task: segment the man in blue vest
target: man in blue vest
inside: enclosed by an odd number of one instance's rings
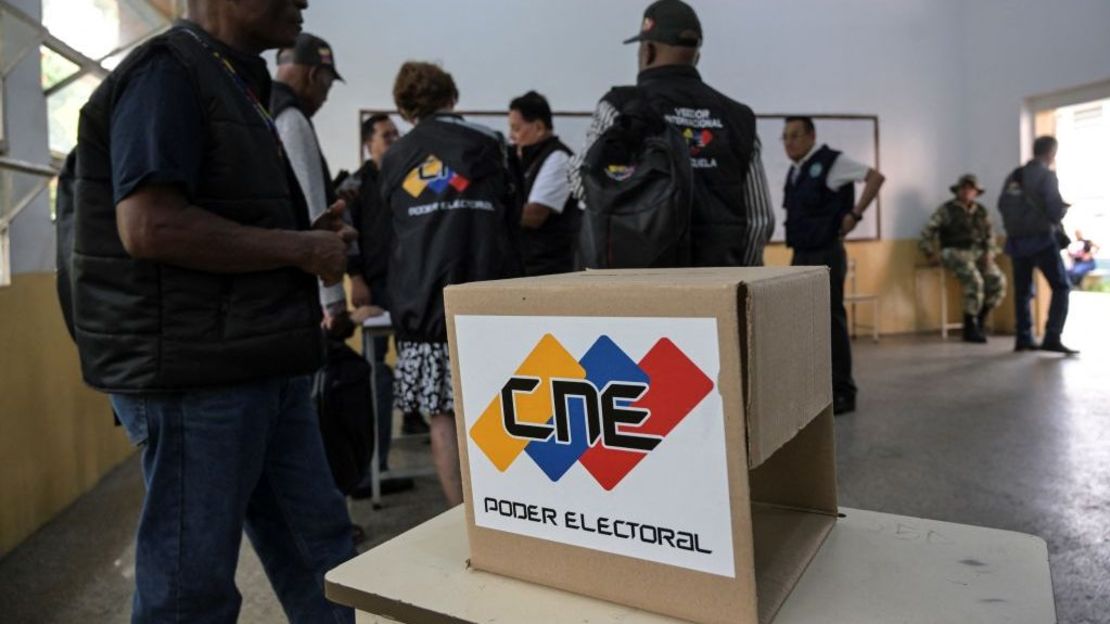
[[[834,412],[841,415],[855,410],[857,388],[852,377],[851,349],[843,298],[847,264],[844,237],[860,223],[865,210],[876,197],[885,179],[879,172],[847,157],[825,145],[817,146],[815,127],[810,117],[787,117],[782,140],[786,153],[793,163],[785,182],[784,205],[786,212],[786,242],[794,251],[792,265],[826,266],[830,269],[831,339]],[[859,200],[855,199],[855,182],[863,182],[865,186]]]

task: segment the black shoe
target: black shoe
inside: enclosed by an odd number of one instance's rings
[[[1032,351],[1037,351],[1040,347],[1036,343],[1030,342],[1019,341],[1015,343],[1014,352]]]
[[[1042,351],[1058,353],[1068,356],[1079,354],[1079,350],[1072,349],[1067,347],[1058,339],[1051,340],[1046,339],[1039,348]]]
[[[981,309],[976,318],[978,328],[981,334],[986,338],[986,319],[989,314],[990,310],[984,307],[985,308]]]
[[[976,317],[970,314],[964,314],[963,331],[963,341],[965,342],[982,344],[987,342],[986,338],[979,327]]]
[[[352,537],[355,547],[359,546],[367,540],[368,536],[364,528],[356,524],[352,524],[351,528],[352,532]]]
[[[423,418],[419,413],[412,412],[404,414],[401,431],[405,435],[423,435],[430,433],[430,428]]]
[[[856,408],[856,400],[854,396],[841,395],[836,397],[835,395],[833,405],[834,415],[839,415],[854,412]]]
[[[412,478],[404,477],[386,477],[380,480],[380,491],[383,496],[406,491],[414,489],[415,483]],[[367,499],[372,497],[372,485],[368,475],[365,479],[350,492],[349,496],[354,499],[359,500]]]

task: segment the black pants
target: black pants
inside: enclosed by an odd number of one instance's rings
[[[827,266],[830,270],[831,342],[833,391],[835,396],[854,398],[857,391],[852,375],[852,360],[850,339],[847,322],[847,316],[843,301],[847,264],[846,252],[842,241],[838,240],[826,247],[815,249],[795,249],[792,262],[793,266]]]
[[[1014,280],[1016,326],[1016,338],[1019,343],[1031,344],[1033,340],[1032,315],[1030,305],[1034,290],[1034,268],[1039,269],[1051,287],[1052,294],[1044,336],[1047,341],[1059,341],[1068,313],[1070,286],[1067,274],[1059,251],[1054,245],[1030,256],[1012,257]]]

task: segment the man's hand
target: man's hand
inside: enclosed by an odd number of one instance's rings
[[[342,310],[334,314],[326,314],[322,324],[328,336],[335,339],[345,340],[354,334],[355,326],[347,310]]]
[[[856,218],[855,213],[850,212],[844,216],[841,224],[840,235],[845,236],[855,229],[859,223],[859,219]]]
[[[371,305],[372,301],[372,293],[365,279],[362,275],[355,274],[351,276],[351,303],[353,307],[357,308]]]
[[[343,225],[342,216],[346,209],[346,200],[340,199],[330,206],[313,221],[312,225],[312,229],[320,230],[337,231]]]
[[[330,231],[314,230],[300,233],[304,238],[305,248],[299,268],[320,278],[327,287],[341,282],[347,265],[347,249],[348,241],[343,238],[342,234]]]
[[[344,204],[350,204],[357,200],[360,191],[356,188],[346,187],[342,187],[336,191],[336,192],[340,199],[346,203]]]

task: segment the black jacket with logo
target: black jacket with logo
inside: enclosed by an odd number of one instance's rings
[[[517,276],[522,272],[517,237],[520,216],[516,182],[509,166],[506,146],[499,134],[450,114],[438,114],[425,119],[390,148],[382,162],[379,180],[382,198],[392,214],[392,241],[389,262],[390,311],[398,340],[422,342],[446,342],[446,328],[442,291],[448,285]]]
[[[642,71],[636,80],[639,92],[645,94],[651,106],[684,135],[689,146],[694,174],[694,197],[691,227],[694,266],[738,266],[744,264],[748,214],[744,199],[747,176],[753,155],[756,133],[756,119],[750,108],[722,94],[703,82],[695,67],[683,65],[667,65]],[[616,88],[603,98],[620,111],[625,102],[621,94],[626,89]]]
[[[157,50],[167,50],[188,70],[205,114],[205,157],[193,204],[235,222],[254,227],[295,230],[309,228],[307,211],[288,164],[275,147],[272,131],[212,53],[184,29],[190,29],[215,49],[221,45],[194,25],[180,25],[142,45],[102,82],[80,113],[75,190],[75,236],[71,266],[75,332],[85,381],[95,388],[113,392],[177,391],[310,372],[321,366],[324,347],[315,277],[294,268],[239,274],[216,274],[132,258],[124,249],[116,226],[109,139],[113,107],[131,71]],[[259,96],[268,96],[266,83]]]
[[[544,275],[574,271],[574,247],[581,221],[581,212],[575,199],[569,196],[562,207],[552,206],[548,208],[561,208],[561,211],[552,211],[540,227],[534,229],[522,228],[521,242],[526,275]],[[551,155],[559,151],[571,157],[572,151],[556,137],[552,136],[544,141],[524,148],[522,152],[521,166],[523,170],[524,186],[521,196],[522,202],[526,205],[540,171]]]

